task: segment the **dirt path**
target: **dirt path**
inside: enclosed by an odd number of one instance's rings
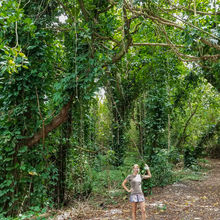
[[[176,183],[165,187],[162,190],[161,188],[154,192],[152,196],[146,198],[146,202],[147,220],[220,220],[220,160],[210,160],[212,168],[207,174],[204,180],[200,181],[185,181],[180,183]],[[125,201],[120,203],[113,206],[107,206],[105,210],[88,210],[88,213],[85,208],[86,215],[82,216],[78,215],[78,217],[76,218],[70,215],[65,218],[56,218],[57,220],[66,219],[100,220],[126,220],[130,219],[130,206],[129,202]],[[141,218],[140,209],[137,214],[138,215],[137,220]]]
[[[210,170],[205,180],[199,181],[188,181],[181,183],[171,185],[166,187],[159,193],[147,199],[147,203],[148,217],[147,219],[152,220],[191,220],[220,220],[220,160],[212,160],[212,170]],[[166,209],[158,208],[153,204],[164,204],[160,207],[166,206]]]

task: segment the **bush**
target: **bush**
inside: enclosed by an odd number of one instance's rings
[[[73,155],[70,161],[69,170],[67,178],[66,183],[68,194],[68,196],[74,195],[74,198],[85,198],[89,196],[92,191],[92,185],[93,179],[90,165],[88,164],[88,160],[86,157],[82,156],[80,157],[76,155]]]
[[[93,174],[92,189],[93,193],[101,194],[105,194],[110,190],[122,188],[121,186],[122,180],[123,182],[123,177],[122,173],[120,169],[116,169],[114,170],[106,170],[99,172],[93,170]]]
[[[193,147],[187,146],[184,151],[184,166],[185,168],[189,168],[193,166],[196,166],[197,164],[197,156],[195,152],[195,148]]]
[[[169,154],[167,150],[163,149],[158,149],[157,151],[156,149],[156,154],[152,156],[152,158],[150,166],[151,170],[152,178],[147,181],[144,181],[143,185],[144,193],[148,194],[151,193],[151,188],[157,186],[164,186],[169,184],[173,182],[174,181],[172,169],[172,164],[169,163]]]
[[[181,155],[178,149],[174,147],[172,147],[169,152],[168,157],[169,162],[176,165],[177,163],[181,162]]]

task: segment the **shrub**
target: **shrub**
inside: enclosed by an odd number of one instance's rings
[[[152,158],[150,166],[151,170],[152,178],[147,181],[144,181],[143,184],[144,193],[148,193],[147,194],[151,193],[151,188],[157,186],[164,186],[173,182],[174,178],[173,179],[172,165],[173,164],[169,163],[169,155],[167,150],[163,149],[159,149],[155,151],[157,153],[154,155],[152,155]]]
[[[188,146],[187,146],[184,151],[184,166],[185,168],[189,168],[193,166],[197,165],[197,155],[196,155],[194,147]]]
[[[169,152],[168,157],[169,162],[175,164],[179,163],[181,160],[181,155],[178,149],[174,147],[172,147]]]

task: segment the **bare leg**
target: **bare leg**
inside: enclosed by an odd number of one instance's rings
[[[146,220],[146,213],[145,206],[145,202],[140,202],[141,212],[142,216],[142,220]]]
[[[137,203],[133,202],[131,203],[132,205],[132,220],[136,220],[136,213],[137,207]]]

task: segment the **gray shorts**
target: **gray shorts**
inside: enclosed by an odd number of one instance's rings
[[[142,194],[134,194],[130,195],[129,201],[132,202],[141,202],[145,201],[144,195]]]

